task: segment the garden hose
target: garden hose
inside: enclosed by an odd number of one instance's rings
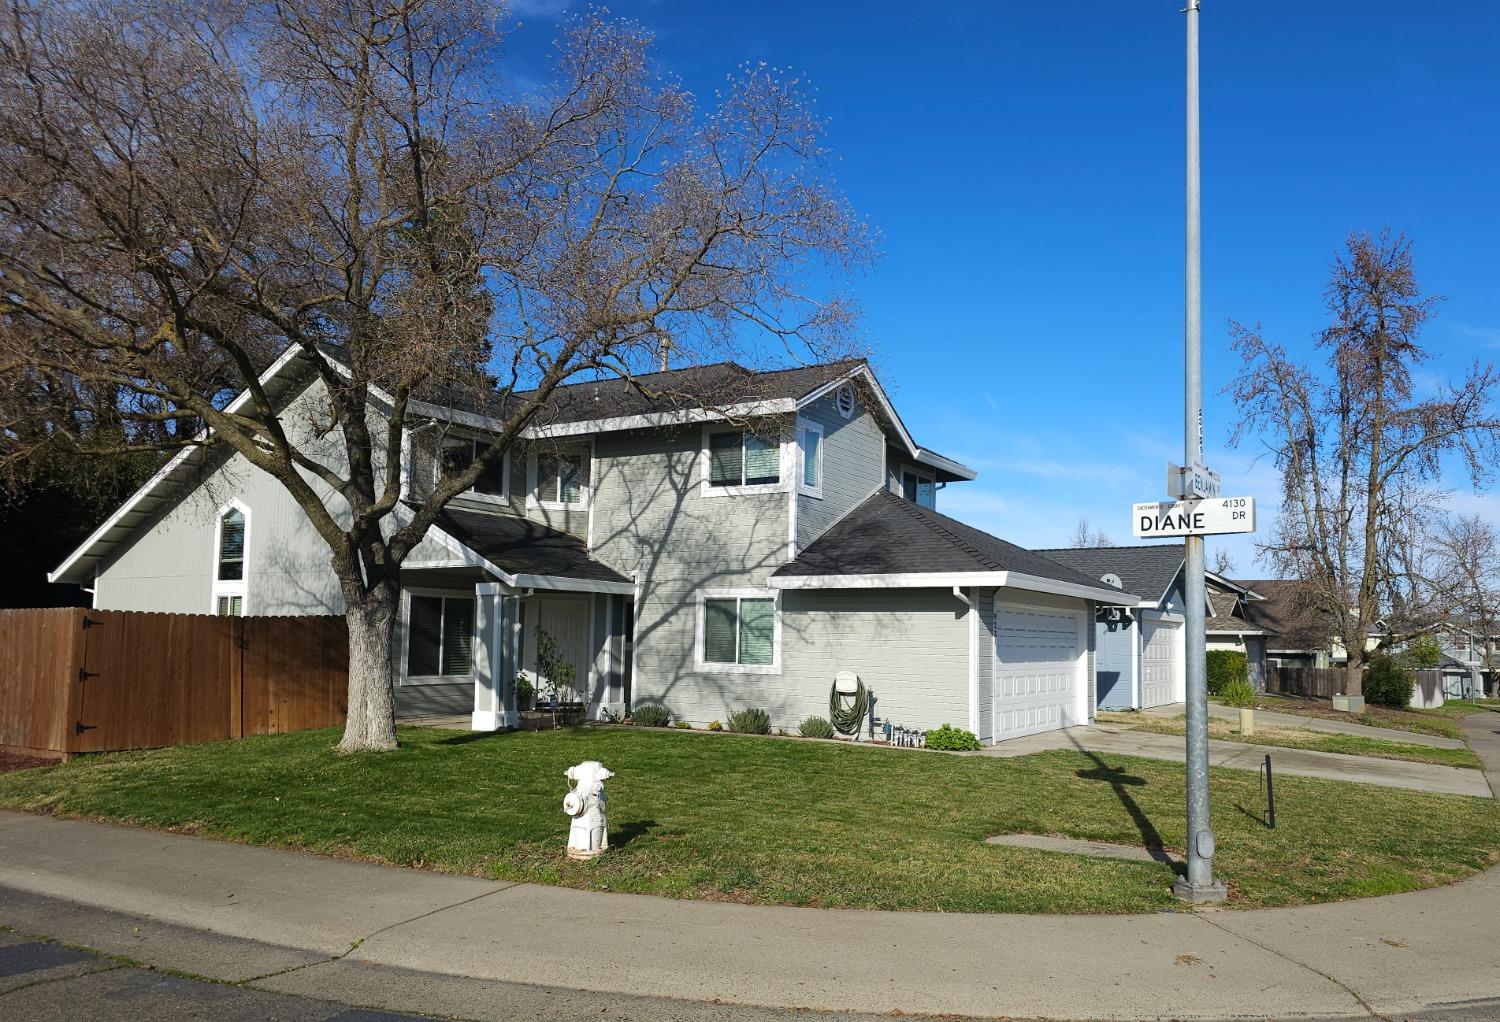
[[[836,681],[831,690],[829,705],[829,720],[840,734],[856,735],[868,709],[868,695],[862,680],[857,682],[856,690],[850,697],[841,695]]]

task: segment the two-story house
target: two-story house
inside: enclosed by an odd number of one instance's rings
[[[392,651],[400,712],[468,712],[476,730],[515,726],[517,677],[536,679],[541,632],[570,665],[592,716],[622,716],[633,705],[656,702],[697,727],[744,706],[765,707],[779,729],[826,712],[835,675],[854,671],[874,694],[881,718],[905,727],[962,726],[990,741],[1088,721],[1095,709],[1092,656],[1096,604],[1137,599],[1091,577],[938,513],[940,490],[976,473],[917,444],[868,365],[858,361],[756,373],[729,362],[643,377],[644,389],[611,379],[562,388],[499,467],[448,508],[404,566],[401,616]],[[325,546],[282,486],[235,454],[183,451],[90,536],[50,577],[89,587],[99,609],[270,615],[342,613],[342,603]],[[402,469],[404,497],[420,503],[441,467],[469,460],[500,424],[483,402],[415,403]],[[286,429],[308,444],[323,386],[289,355],[266,372]],[[337,515],[342,500],[329,490],[324,499]]]

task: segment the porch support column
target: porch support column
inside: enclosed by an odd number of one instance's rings
[[[502,605],[501,586],[495,582],[476,583],[476,616],[475,629],[477,642],[474,652],[474,701],[471,722],[474,731],[495,731],[503,726],[502,694],[500,690],[503,669],[501,616]]]

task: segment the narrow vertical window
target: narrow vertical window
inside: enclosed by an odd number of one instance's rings
[[[823,431],[821,427],[811,422],[798,422],[798,453],[800,465],[798,479],[799,488],[803,493],[816,497],[821,497],[823,466],[822,451]]]
[[[216,523],[211,612],[223,616],[243,616],[248,579],[247,562],[247,546],[249,522],[246,509],[236,503],[221,510]]]

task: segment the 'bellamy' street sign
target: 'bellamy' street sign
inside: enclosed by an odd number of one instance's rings
[[[1221,494],[1221,479],[1219,474],[1201,464],[1184,467],[1167,462],[1167,494],[1175,499],[1218,498]]]
[[[1133,505],[1133,534],[1145,538],[1250,533],[1255,531],[1255,501],[1250,496],[1163,502],[1140,503]]]

